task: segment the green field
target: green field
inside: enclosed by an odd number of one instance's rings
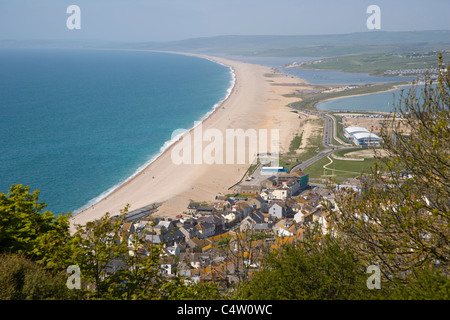
[[[307,69],[336,70],[347,72],[358,72],[369,73],[373,75],[381,76],[385,75],[385,70],[411,69],[432,68],[437,68],[438,64],[438,57],[437,53],[424,53],[422,54],[368,54],[350,55],[328,58],[317,64],[311,65],[304,65],[300,68]],[[443,60],[448,63],[450,60],[450,52],[443,53]]]
[[[295,136],[292,140],[290,144],[289,152],[286,154],[281,154],[279,157],[279,165],[284,167],[289,171],[291,167],[299,163],[307,160],[315,156],[319,152],[324,149],[323,144],[323,129],[317,131],[309,137],[307,143],[307,147],[297,154],[303,138],[303,132]],[[311,119],[305,120],[315,123],[313,124],[322,129],[324,125],[324,120],[321,118],[317,119]]]
[[[341,182],[346,179],[360,176],[363,173],[370,173],[371,169],[374,165],[376,161],[374,158],[367,158],[362,161],[340,160],[335,159],[330,156],[330,158],[324,158],[318,161],[304,170],[304,172],[309,174],[310,179],[315,179],[328,178],[333,179],[337,182]],[[346,153],[354,151],[359,149],[354,149],[337,151],[335,154],[339,156],[343,156]],[[329,164],[326,168],[322,167]],[[331,164],[330,164],[330,159],[332,160]]]

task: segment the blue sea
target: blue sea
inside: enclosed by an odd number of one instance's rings
[[[92,50],[24,49],[0,49],[0,192],[6,193],[12,184],[29,185],[31,190],[40,189],[40,200],[48,204],[48,209],[57,215],[63,212],[75,212],[89,204],[94,203],[132,176],[149,163],[170,145],[173,130],[181,128],[186,129],[193,127],[194,122],[204,118],[227,97],[234,83],[234,76],[230,68],[202,58],[172,54],[130,51]]]

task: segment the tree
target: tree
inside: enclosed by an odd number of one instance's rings
[[[263,259],[261,271],[257,272],[251,280],[243,282],[238,288],[236,296],[241,299],[283,300],[348,299],[379,298],[382,293],[377,290],[369,290],[366,285],[367,277],[366,270],[359,260],[356,253],[346,246],[343,242],[329,234],[323,236],[318,228],[307,228],[304,241],[293,244],[288,244],[267,254]],[[389,289],[385,288],[383,293]]]
[[[122,266],[113,274],[109,278],[109,291],[112,297],[129,300],[144,299],[159,299],[161,295],[160,290],[161,286],[164,282],[161,272],[160,260],[162,251],[160,246],[145,240],[144,236],[136,233],[131,234],[122,230],[121,235],[122,242],[121,249],[118,250],[120,259]]]
[[[376,165],[372,173],[363,177],[363,186],[361,194],[337,193],[336,200],[339,210],[330,215],[336,230],[360,255],[360,259],[366,264],[375,264],[379,265],[385,281],[395,282],[399,286],[407,286],[408,282],[413,283],[434,269],[448,281],[450,256],[449,238],[450,179],[450,70],[444,66],[440,56],[438,81],[433,81],[429,75],[425,75],[425,86],[418,96],[416,85],[405,95],[401,96],[397,109],[391,114],[389,123],[382,128],[383,148],[388,152],[386,157],[377,156],[378,162],[387,169],[384,173],[379,171],[380,166]]]
[[[243,231],[236,230],[234,236],[226,244],[225,252],[228,260],[234,264],[235,274],[240,281],[247,279],[252,271],[259,263],[267,249],[265,243],[263,235],[255,232],[251,229],[247,229]]]
[[[98,299],[160,299],[160,286],[164,283],[160,267],[161,247],[146,241],[142,234],[131,234],[122,229],[128,210],[128,206],[121,211],[120,216],[110,217],[108,212],[99,220],[88,223],[84,226],[78,225],[73,240],[74,263],[80,267],[83,280],[86,288],[90,288],[92,297]]]
[[[48,205],[39,201],[39,190],[29,193],[29,186],[18,185],[12,185],[7,194],[0,193],[0,252],[20,253],[35,259],[40,259],[45,263],[52,261],[55,262],[57,252],[59,252],[60,245],[63,244],[69,235],[69,225],[68,220],[69,214],[63,214],[56,217],[49,211],[43,211]],[[48,253],[54,254],[53,258],[44,256]],[[46,250],[51,246],[51,250]]]
[[[124,252],[124,244],[121,245],[120,232],[120,228],[126,213],[126,209],[121,212],[120,217],[111,218],[108,213],[98,220],[90,222],[83,226],[77,224],[75,233],[72,242],[73,260],[73,264],[78,265],[81,271],[83,282],[92,290],[94,298],[103,298],[108,296],[108,286],[112,282],[107,278],[111,275],[120,267],[120,257]]]
[[[69,290],[66,286],[66,282],[67,276],[62,273],[54,273],[47,270],[41,265],[22,255],[15,254],[4,253],[0,255],[0,300],[33,300],[56,299],[73,299],[78,298],[77,292]]]

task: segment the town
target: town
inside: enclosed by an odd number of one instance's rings
[[[327,216],[330,208],[334,207],[335,190],[323,185],[312,185],[308,183],[308,175],[300,171],[289,173],[282,170],[273,170],[273,175],[261,175],[266,178],[259,183],[260,179],[248,179],[242,184],[233,189],[234,193],[217,195],[214,202],[191,201],[184,212],[179,213],[176,218],[158,217],[153,216],[157,209],[155,205],[128,213],[122,226],[124,233],[128,235],[131,249],[131,238],[137,235],[152,245],[162,246],[162,253],[159,259],[161,274],[170,278],[180,276],[190,282],[214,282],[219,286],[219,290],[226,290],[229,286],[251,277],[252,272],[258,271],[264,253],[288,243],[292,244],[303,240],[304,233],[308,226],[313,224],[319,227],[324,234],[328,232]],[[359,192],[359,186],[342,184],[333,188],[346,192]],[[330,205],[324,206],[325,200]]]

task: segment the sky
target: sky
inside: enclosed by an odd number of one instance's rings
[[[134,42],[157,41],[169,41],[223,35],[299,35],[336,34],[372,31],[367,28],[366,22],[370,15],[366,11],[371,4],[380,7],[381,31],[450,30],[450,0],[429,0],[425,1],[411,0],[246,0],[0,0],[0,39],[33,40],[97,40]],[[68,29],[66,22],[72,14],[66,12],[69,5],[77,5],[80,9],[80,29]]]

